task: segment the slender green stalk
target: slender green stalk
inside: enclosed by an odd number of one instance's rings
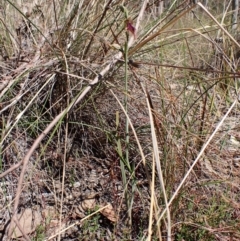
[[[126,39],[124,47],[124,63],[125,61],[124,68],[124,73],[125,73],[124,77],[125,87],[124,92],[125,90],[124,103],[124,108],[127,114],[128,114],[128,50],[129,34],[127,30],[126,33]],[[134,171],[134,166],[130,166],[129,157],[129,141],[130,143],[129,136],[129,121],[127,117],[126,119],[125,133],[126,137],[125,142],[126,142],[125,153],[125,163],[128,167],[128,169],[130,168],[131,174],[134,177],[132,172]],[[130,225],[132,225],[132,216],[131,212],[133,203],[133,195],[135,187],[134,183],[130,183],[132,184],[132,195],[128,195],[127,189],[126,188],[125,197],[126,201],[128,210],[129,224]],[[125,189],[127,185],[126,179],[126,176],[124,164],[121,160],[121,170]],[[122,6],[120,7],[123,12],[125,16],[125,21],[127,22],[129,17],[128,14],[128,10],[124,7]],[[124,180],[124,176],[125,178],[125,183]]]
[[[125,87],[124,106],[126,113],[128,113],[128,39],[129,37],[127,31],[126,34],[126,40],[124,48],[124,58],[125,62],[124,67],[125,76],[124,77]],[[129,161],[129,123],[127,118],[126,117],[126,121],[125,132],[126,138],[125,157],[125,161],[130,168]],[[130,203],[130,198],[126,189],[125,196],[128,210],[129,224],[131,225],[132,223]],[[124,165],[121,172],[125,174],[126,177]],[[125,189],[126,188],[127,182],[125,182],[124,185]]]
[[[117,142],[117,151],[121,159],[120,163],[122,178],[124,186],[125,186],[127,182],[126,178],[126,174],[124,170],[125,170],[124,163],[123,159],[122,161],[123,156],[121,143],[120,139],[118,135],[118,133],[116,134]],[[119,113],[117,110],[116,115],[116,130],[118,129],[119,123]]]
[[[125,75],[124,79],[125,83],[125,89],[124,106],[127,114],[128,112],[128,63],[128,46],[127,42],[129,41],[126,41],[125,46],[124,56],[125,64]],[[126,154],[125,159],[126,157],[126,161],[129,165],[129,133],[129,126],[128,119],[126,119],[126,125],[125,129],[126,139]],[[127,38],[128,40],[128,33],[126,33]]]

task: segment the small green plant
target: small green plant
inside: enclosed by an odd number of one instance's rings
[[[85,220],[82,227],[82,234],[78,237],[79,241],[84,240],[86,240],[86,238],[90,239],[95,237],[97,231],[101,230],[99,221],[100,217],[100,215],[98,212],[96,215],[92,216],[88,219]],[[93,213],[89,211],[88,214],[89,214]]]
[[[43,225],[38,225],[40,226],[37,226],[35,233],[36,233],[34,238],[31,240],[36,241],[43,241],[45,238],[45,229]]]
[[[185,240],[192,241],[214,241],[215,239],[215,237],[206,230],[199,228],[194,227],[194,225],[187,224],[183,224],[180,229],[178,233],[176,235],[176,240],[179,241]]]

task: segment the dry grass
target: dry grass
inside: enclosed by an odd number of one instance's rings
[[[240,144],[238,92],[239,82],[237,35],[231,33],[229,29],[230,10],[223,6],[208,8],[212,16],[199,4],[190,6],[184,1],[176,3],[158,18],[154,14],[152,1],[137,5],[135,1],[127,1],[124,8],[120,7],[120,1],[38,1],[29,3],[2,1],[1,13],[0,62],[1,80],[0,84],[1,172],[0,230],[3,240],[22,237],[26,240],[175,240],[239,240],[239,148]]]

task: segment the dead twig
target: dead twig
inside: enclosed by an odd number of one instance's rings
[[[11,172],[16,169],[20,166],[21,166],[21,165],[23,161],[20,161],[20,162],[14,165],[8,169],[4,172],[0,174],[0,179],[4,177]]]

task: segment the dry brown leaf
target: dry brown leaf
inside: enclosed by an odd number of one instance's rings
[[[91,210],[93,210],[96,206],[96,200],[94,199],[87,199],[83,201],[81,205],[84,211]]]
[[[38,210],[33,210],[29,208],[27,208],[21,213],[17,215],[17,219],[19,220],[19,224],[26,235],[27,234],[32,233],[41,222],[42,218],[40,212],[36,211]],[[21,237],[22,236],[22,232],[20,231],[18,227],[15,226],[15,229],[12,237],[15,238]]]
[[[117,222],[117,216],[112,205],[109,203],[108,202],[108,206],[104,209],[99,212],[108,219],[113,222]],[[99,207],[103,207],[102,205]]]

